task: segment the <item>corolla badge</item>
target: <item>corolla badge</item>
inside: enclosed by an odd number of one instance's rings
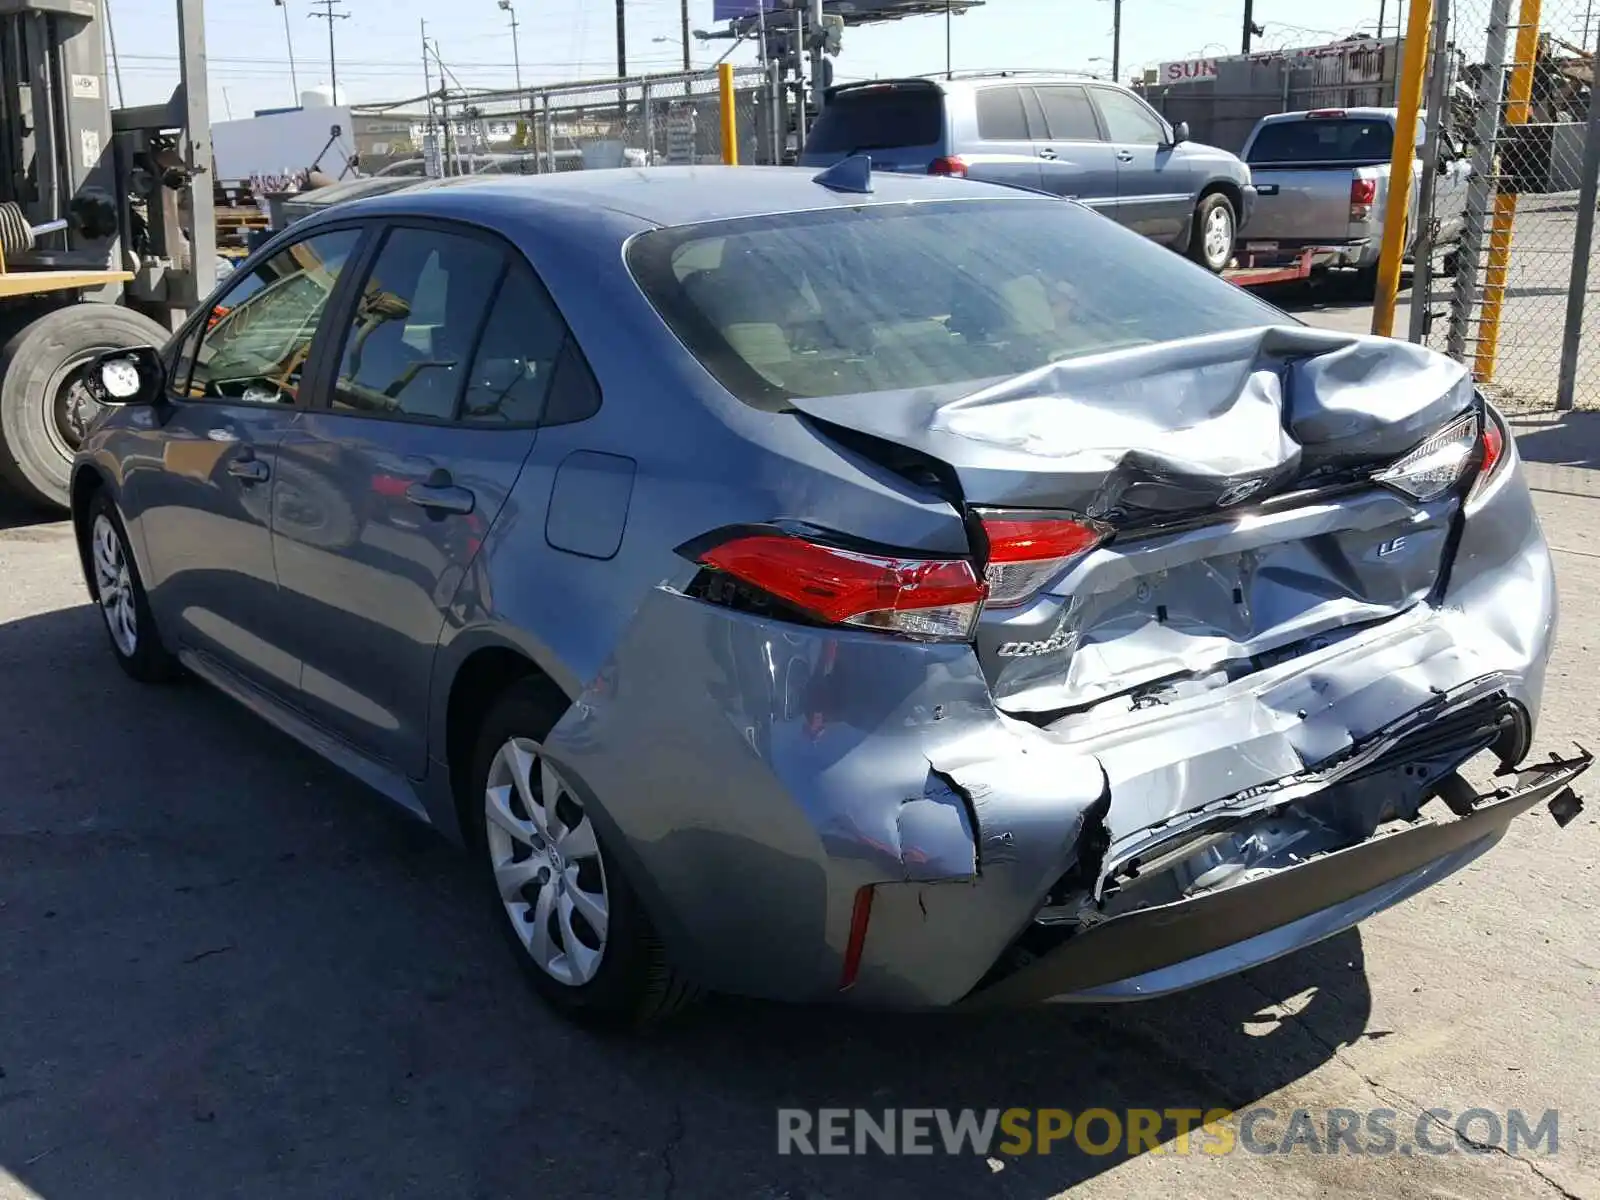
[[[1234,505],[1248,498],[1258,492],[1264,485],[1264,481],[1259,479],[1240,481],[1228,487],[1217,499],[1217,504],[1222,507]]]

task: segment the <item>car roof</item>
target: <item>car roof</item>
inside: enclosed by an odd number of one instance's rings
[[[537,208],[554,217],[562,210],[603,210],[658,227],[694,224],[708,221],[879,204],[983,198],[1039,198],[1037,193],[969,180],[881,171],[872,174],[872,193],[833,190],[815,181],[819,173],[816,167],[665,166],[646,168],[610,168],[519,176],[493,175],[419,181],[383,196],[339,206],[340,215],[397,213],[525,219]]]
[[[1397,109],[1373,106],[1354,106],[1350,107],[1329,106],[1321,108],[1274,114],[1262,118],[1261,124],[1282,123],[1306,119],[1313,113],[1328,113],[1339,112],[1350,118],[1361,119],[1387,118],[1393,120],[1397,115]]]
[[[952,74],[937,72],[921,75],[854,81],[838,85],[830,90],[830,94],[858,93],[905,84],[930,85],[943,90],[970,90],[1005,83],[1067,83],[1100,84],[1124,90],[1117,82],[1081,72],[1018,69],[1012,70],[957,71]]]

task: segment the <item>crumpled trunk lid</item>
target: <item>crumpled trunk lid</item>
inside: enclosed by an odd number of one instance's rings
[[[999,707],[1017,714],[1053,714],[1129,692],[1135,704],[1160,702],[1165,690],[1211,686],[1402,612],[1428,597],[1445,565],[1457,500],[1454,495],[1423,505],[1367,482],[1369,473],[1396,460],[1475,402],[1470,378],[1458,363],[1407,343],[1290,327],[1274,327],[1082,357],[956,396],[928,390],[792,401],[797,410],[856,444],[908,450],[945,476],[967,506],[1076,512],[1111,526],[1114,536],[1020,608],[986,610],[976,644]]]

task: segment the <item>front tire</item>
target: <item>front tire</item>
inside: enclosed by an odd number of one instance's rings
[[[1226,195],[1214,192],[1204,196],[1196,207],[1189,243],[1189,255],[1194,262],[1219,275],[1227,268],[1233,257],[1237,224],[1234,209]]]
[[[115,658],[124,671],[138,682],[151,684],[171,682],[183,674],[177,660],[162,644],[141,578],[129,545],[125,527],[109,495],[102,489],[94,493],[86,511],[87,550],[90,590],[101,612]]]
[[[556,766],[545,758],[542,746],[565,706],[553,687],[539,679],[527,679],[512,685],[494,705],[482,725],[474,757],[464,825],[499,924],[527,980],[544,1001],[570,1019],[609,1026],[642,1027],[674,1012],[693,999],[697,991],[671,968],[637,898],[580,799]]]

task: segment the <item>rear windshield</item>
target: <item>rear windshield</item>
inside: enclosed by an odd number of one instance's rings
[[[935,86],[918,84],[848,89],[831,98],[806,139],[805,152],[850,154],[861,150],[931,146],[942,140],[942,94]]]
[[[1163,248],[1074,203],[1028,197],[838,208],[662,229],[641,235],[629,245],[628,264],[649,300],[686,346],[735,396],[764,408],[783,408],[789,398],[865,393],[987,380],[1024,373],[1060,359],[1215,332],[1293,322],[1287,316]]]
[[[1392,126],[1386,119],[1311,118],[1302,120],[1267,124],[1260,129],[1247,155],[1247,161],[1251,163],[1343,162],[1371,164],[1391,161],[1393,142]]]

